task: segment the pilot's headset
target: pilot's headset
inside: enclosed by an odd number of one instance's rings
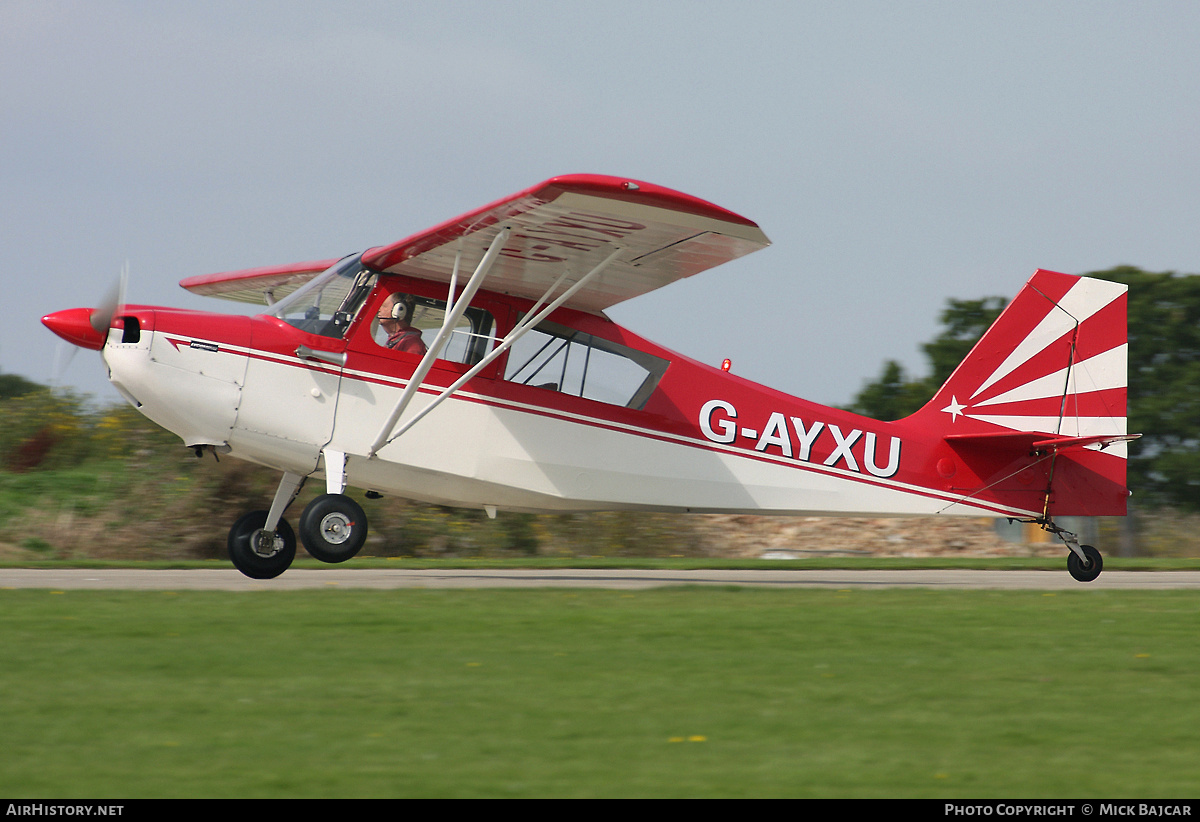
[[[391,309],[391,318],[404,323],[411,323],[415,307],[415,300],[409,295],[403,295],[398,297]]]

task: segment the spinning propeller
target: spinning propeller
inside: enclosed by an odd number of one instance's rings
[[[76,346],[93,350],[102,351],[114,318],[124,305],[125,291],[128,278],[128,263],[125,263],[116,281],[108,290],[98,307],[93,309],[79,308],[57,311],[42,318],[42,323],[64,340]],[[66,357],[56,356],[55,382],[74,356],[73,349]]]
[[[117,279],[112,285],[97,308],[92,310],[90,317],[90,324],[97,333],[107,337],[107,330],[111,327],[113,318],[123,305],[128,279],[128,262],[126,262]]]

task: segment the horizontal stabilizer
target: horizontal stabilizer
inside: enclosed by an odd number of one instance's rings
[[[1006,431],[986,433],[946,435],[945,440],[952,445],[959,445],[1004,448],[1026,451],[1061,451],[1074,448],[1085,448],[1095,446],[1102,450],[1116,443],[1128,442],[1139,438],[1141,434],[1100,435],[1082,436],[1048,436],[1044,433],[1020,431]]]

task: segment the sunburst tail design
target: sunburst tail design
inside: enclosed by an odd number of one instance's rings
[[[978,484],[965,492],[1013,503],[1020,497],[1028,508],[1031,495],[1039,494],[1043,514],[1122,515],[1126,506],[1125,472],[1127,449],[1127,287],[1119,283],[1038,270],[917,418],[945,432],[946,441],[965,462],[977,468]]]

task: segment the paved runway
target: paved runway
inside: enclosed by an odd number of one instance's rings
[[[864,571],[836,570],[600,570],[590,569],[438,570],[362,569],[342,568],[324,570],[292,569],[273,580],[251,580],[234,569],[158,570],[0,569],[0,588],[143,590],[194,590],[259,591],[331,588],[390,589],[413,588],[592,588],[634,590],[676,585],[733,585],[775,588],[881,589],[885,588],[1031,590],[1200,589],[1200,572],[1139,572],[1105,571],[1094,583],[1078,583],[1063,571],[884,570]]]

